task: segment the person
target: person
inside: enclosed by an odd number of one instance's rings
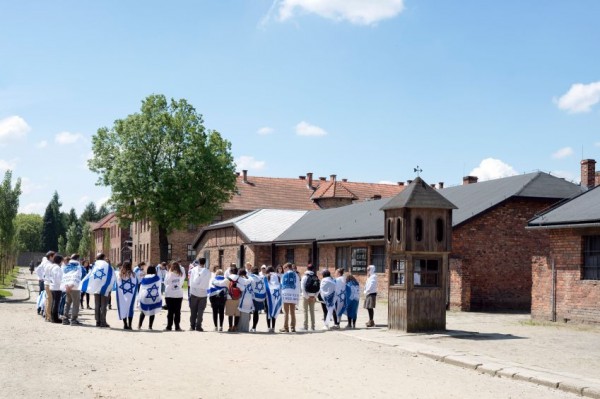
[[[282,308],[282,301],[280,289],[280,280],[274,268],[271,265],[267,270],[267,274],[265,277],[265,281],[267,289],[266,302],[266,308],[268,331],[272,333],[275,332],[275,328],[276,320]]]
[[[364,293],[365,295],[364,308],[368,310],[369,320],[366,324],[367,327],[375,327],[374,316],[374,310],[376,306],[377,286],[377,276],[375,272],[375,265],[369,265],[367,269],[368,273],[368,277],[365,286]]]
[[[61,296],[59,304],[59,315],[61,319],[61,321],[64,317],[64,312],[66,301],[66,293],[64,285],[61,284],[60,291],[61,289]],[[64,270],[66,266],[70,261],[70,257],[64,257],[60,265],[62,271],[64,276]]]
[[[181,309],[183,298],[183,285],[185,278],[185,274],[178,262],[174,261],[169,264],[164,281],[165,291],[164,293],[167,310],[167,326],[164,331],[172,331],[173,325],[174,323],[176,331],[182,331],[180,325]]]
[[[116,278],[116,274],[114,272],[115,269],[114,269],[110,259],[106,259],[106,261],[111,269],[113,270],[113,276],[115,276],[115,278],[113,278],[113,285],[111,288],[111,292],[108,293],[107,298],[107,306],[109,310],[112,310],[112,291],[116,290],[115,289]]]
[[[235,263],[231,263],[229,267],[224,273],[224,277],[226,280],[228,279],[230,274],[233,269],[237,270],[237,265]]]
[[[360,293],[360,289],[359,284],[357,280],[351,273],[346,276],[346,284],[345,289],[346,293],[345,297],[346,303],[346,312],[348,319],[348,324],[345,328],[356,328],[356,322],[359,303]]]
[[[64,291],[66,295],[66,300],[64,312],[63,324],[67,325],[76,326],[81,325],[78,319],[81,295],[81,291],[79,289],[80,284],[86,274],[84,269],[79,262],[79,253],[71,255],[69,263],[64,266],[63,271],[63,277],[61,287]]]
[[[62,270],[60,266],[63,260],[63,257],[57,254],[53,258],[52,262],[47,270],[46,274],[49,274],[50,290],[52,294],[52,302],[50,314],[52,323],[59,323],[63,322],[59,318],[59,310],[61,295]]]
[[[300,292],[300,280],[292,264],[288,262],[284,266],[285,273],[283,275],[281,281],[281,291],[284,313],[284,326],[280,330],[280,332],[295,332],[296,322],[295,312],[297,303],[298,303]]]
[[[278,264],[275,269],[276,274],[279,280],[280,283],[281,281],[281,279],[284,273],[284,268],[279,264]]]
[[[336,279],[335,277],[336,285],[335,310],[334,315],[335,328],[338,329],[340,328],[341,319],[343,314],[345,313],[346,301],[345,294],[346,296],[346,283],[344,275],[344,269],[340,268],[336,270]]]
[[[146,263],[142,261],[133,269],[133,271],[135,274],[138,281],[139,283],[142,280],[146,273],[145,274],[145,269]],[[139,291],[139,287],[138,285],[138,289]]]
[[[235,332],[237,329],[240,317],[239,304],[242,292],[237,283],[238,277],[238,271],[236,267],[232,266],[229,271],[231,272],[227,278],[228,282],[228,287],[227,300],[225,306],[225,313],[228,317],[228,323],[229,327],[228,332]]]
[[[90,296],[89,293],[86,293],[80,292],[80,308],[84,310],[84,298],[85,296],[86,304],[86,308],[88,309],[92,309],[89,305]],[[88,274],[91,269],[90,264],[89,266],[89,261],[85,260],[82,263],[82,267],[84,271],[84,277]]]
[[[132,324],[134,313],[138,283],[139,283],[136,275],[132,269],[131,261],[124,261],[117,276],[117,287],[116,292],[117,306],[119,319],[123,321],[123,329],[128,330],[132,330]]]
[[[140,315],[138,325],[138,330],[141,330],[145,316],[149,316],[149,330],[152,330],[156,314],[162,310],[162,299],[160,290],[161,284],[160,277],[156,275],[157,271],[155,266],[148,266],[146,274],[140,283],[139,298]]]
[[[253,266],[251,272],[249,276],[252,281],[252,290],[254,310],[253,313],[253,323],[250,332],[256,332],[256,328],[259,320],[259,313],[265,308],[266,292],[266,285],[264,281],[264,276],[260,277],[258,266]],[[266,265],[265,268],[266,271]]]
[[[258,276],[262,278],[263,277],[266,275],[267,267],[264,263],[261,267],[260,272],[259,271]]]
[[[229,281],[224,278],[222,269],[215,269],[215,275],[211,277],[210,286],[207,293],[210,300],[212,311],[215,331],[222,331],[223,327],[225,307],[227,298],[228,282]]]
[[[240,313],[240,316],[236,331],[248,332],[249,326],[250,314],[254,312],[253,298],[252,279],[247,276],[246,268],[238,271],[238,279],[236,284],[241,291],[241,296],[239,302],[238,309]]]
[[[306,332],[308,329],[308,320],[310,315],[310,320],[311,330],[315,331],[315,305],[316,299],[320,286],[320,282],[314,271],[314,266],[311,264],[307,264],[307,269],[300,283],[302,296],[304,315],[304,320],[303,327]]]
[[[110,327],[106,321],[108,298],[111,294],[114,283],[115,277],[112,267],[106,262],[104,253],[101,252],[96,255],[96,260],[91,270],[82,281],[80,290],[94,295],[95,309],[95,318],[97,327],[106,328]]]
[[[335,297],[336,285],[335,280],[331,277],[331,273],[326,268],[322,273],[323,278],[321,282],[320,289],[320,293],[327,310],[327,313],[324,322],[324,329],[329,329],[333,316],[335,312]]]
[[[55,251],[50,251],[46,253],[45,261],[42,262],[43,266],[44,289],[46,293],[45,319],[48,323],[52,321],[52,315],[51,313],[53,300],[52,296],[51,285],[52,278],[50,272],[54,264],[53,259],[55,255]]]
[[[211,280],[211,273],[206,267],[206,259],[202,257],[197,260],[197,265],[193,267],[192,271],[189,277],[189,288],[190,292],[189,296],[190,316],[190,332],[195,330],[200,332],[204,331],[202,327],[203,316],[207,303],[207,293]]]
[[[29,266],[30,274],[31,276],[33,273],[35,268],[35,264],[33,258],[30,262]]]
[[[45,306],[46,297],[46,293],[44,285],[44,268],[47,261],[47,257],[45,255],[42,260],[38,265],[35,271],[38,278],[39,293],[37,310],[37,314],[40,315],[44,313],[44,308],[41,306]]]

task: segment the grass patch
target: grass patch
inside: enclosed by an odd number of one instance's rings
[[[6,290],[0,289],[0,298],[11,297],[12,295],[12,293]]]
[[[12,284],[14,280],[15,280],[19,273],[19,269],[20,268],[16,267],[10,272],[4,276],[4,282],[2,285],[2,280],[0,277],[0,289],[5,288],[12,288]]]

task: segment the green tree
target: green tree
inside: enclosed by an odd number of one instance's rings
[[[98,213],[94,202],[89,202],[84,209],[80,217],[80,225],[84,226],[86,222],[97,222],[100,218],[98,217]]]
[[[231,144],[216,131],[205,129],[201,115],[184,99],[167,101],[164,95],[151,95],[142,102],[141,112],[130,115],[124,119],[116,120],[111,128],[100,128],[92,139],[94,156],[88,163],[91,170],[100,174],[98,184],[111,187],[112,194],[110,202],[121,221],[149,219],[155,225],[158,231],[161,260],[167,261],[168,235],[172,230],[185,227],[188,223],[199,224],[208,223],[222,211],[222,207],[232,196],[236,187],[235,167],[231,153]]]
[[[110,211],[106,204],[102,204],[98,210],[97,214],[98,220],[102,219],[110,213]]]
[[[21,192],[21,180],[18,178],[13,189],[12,184],[12,171],[9,170],[5,172],[4,178],[0,186],[0,275],[2,275],[2,280],[4,283],[4,276],[15,266],[17,253],[17,244],[16,225],[15,221],[18,211],[19,199]]]
[[[43,222],[43,220],[41,216],[37,214],[18,214],[16,218],[17,236],[17,243],[19,251],[39,252],[43,251],[41,241]]]
[[[77,252],[79,248],[81,235],[77,222],[73,222],[70,226],[67,231],[66,236],[66,250],[65,254],[72,254]]]
[[[66,241],[65,237],[61,236],[59,236],[58,241],[58,252],[63,255],[67,254],[66,253]]]
[[[64,240],[66,233],[66,229],[64,225],[66,221],[67,214],[63,214],[59,211],[62,204],[59,199],[58,193],[55,191],[47,207],[43,218],[42,243],[44,252],[45,251],[58,249],[58,239],[62,236]]]
[[[91,228],[89,223],[85,223],[83,226],[81,238],[79,242],[79,246],[78,251],[80,255],[84,258],[89,258],[93,248],[92,245],[93,245]]]

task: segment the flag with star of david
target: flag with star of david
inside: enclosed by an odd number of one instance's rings
[[[79,286],[81,293],[99,294],[106,296],[110,295],[114,285],[116,277],[112,267],[105,261],[101,260],[97,260],[90,271],[82,280]]]
[[[161,280],[159,276],[152,274],[150,275],[146,275],[141,281],[139,294],[139,306],[142,312],[147,316],[155,315],[161,311],[162,307],[161,284]]]
[[[117,277],[116,286],[116,296],[119,319],[122,320],[128,317],[133,317],[137,291],[138,280],[135,274],[132,273],[124,278],[119,274]]]
[[[346,283],[344,277],[337,277],[336,280],[335,303],[336,312],[338,319],[345,313],[346,309]]]
[[[274,273],[271,273],[271,278],[266,285],[269,316],[270,319],[276,319],[279,314],[282,307],[281,287],[280,285],[278,276]],[[267,281],[266,276],[263,280]]]

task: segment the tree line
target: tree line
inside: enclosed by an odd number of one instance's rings
[[[13,188],[12,181],[12,171],[9,170],[5,172],[4,178],[0,187],[0,273],[3,283],[5,275],[9,273],[15,265],[18,251],[17,240],[17,230],[15,221],[17,216],[21,191],[21,180],[18,178]]]

